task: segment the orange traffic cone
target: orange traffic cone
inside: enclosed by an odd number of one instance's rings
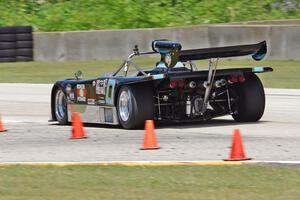
[[[152,120],[146,120],[145,124],[145,128],[144,141],[143,145],[141,149],[142,150],[151,150],[158,149],[160,148],[157,143],[154,129],[155,129],[154,125],[154,121]]]
[[[1,113],[0,115],[0,132],[6,132],[8,130],[4,129],[2,122]]]
[[[223,160],[225,161],[238,161],[251,160],[251,158],[247,158],[244,151],[242,139],[239,129],[235,129],[234,132],[232,140],[232,144],[231,149],[230,158],[226,159]]]
[[[85,135],[84,129],[83,128],[83,124],[80,116],[79,113],[75,112],[73,112],[72,115],[72,134],[70,139],[79,139],[88,138]]]

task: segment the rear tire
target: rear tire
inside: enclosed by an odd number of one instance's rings
[[[153,119],[153,90],[151,85],[140,84],[138,85],[126,85],[121,87],[118,94],[117,103],[116,101],[117,107],[117,112],[120,124],[124,128],[129,129],[142,128],[145,122],[145,120],[149,120]]]
[[[238,122],[255,122],[259,120],[263,115],[265,107],[265,95],[263,86],[259,78],[254,74],[250,74],[246,76],[246,79],[244,83],[239,83],[234,89],[237,95],[236,113],[232,115],[233,119]]]

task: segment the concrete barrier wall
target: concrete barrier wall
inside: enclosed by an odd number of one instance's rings
[[[78,60],[92,60],[115,59],[123,59],[131,53],[134,45],[138,44],[141,51],[147,51],[151,50],[151,41],[155,39],[162,39],[164,38],[181,42],[184,49],[213,47],[231,45],[237,45],[251,43],[256,43],[266,39],[268,46],[268,59],[291,59],[300,60],[300,25],[212,25],[208,26],[197,26],[174,28],[148,29],[112,30],[90,31],[66,32],[40,33],[34,33],[34,50],[35,60],[40,61],[55,61]]]

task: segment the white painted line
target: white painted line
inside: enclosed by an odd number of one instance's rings
[[[38,166],[45,166],[49,165],[60,166],[68,166],[72,165],[89,166],[203,166],[210,165],[214,166],[227,165],[235,165],[250,164],[254,164],[257,162],[253,161],[200,161],[116,161],[100,162],[94,161],[96,162],[2,162],[1,161],[0,166],[21,165]]]
[[[257,163],[269,163],[274,164],[272,163],[277,164],[300,164],[300,161],[257,161]]]
[[[5,123],[22,123],[26,121],[15,120],[3,119],[2,121]]]
[[[51,165],[56,166],[77,166],[75,165],[82,166],[212,166],[233,165],[256,164],[262,163],[279,164],[300,164],[300,161],[87,161],[89,162],[83,161],[85,162],[0,162],[0,166],[24,165],[31,166],[47,166]]]

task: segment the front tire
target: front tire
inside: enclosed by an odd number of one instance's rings
[[[265,95],[263,86],[259,78],[254,74],[249,74],[246,78],[245,82],[241,83],[238,84],[234,89],[237,95],[236,111],[232,116],[236,122],[255,122],[259,120],[263,115],[265,107]]]
[[[121,87],[118,94],[117,103],[117,110],[119,121],[122,127],[128,129],[142,128],[146,120],[153,119],[153,93],[151,85],[139,84],[141,85],[125,85]]]
[[[67,100],[66,95],[63,91],[62,89],[57,89],[55,94],[54,109],[54,113],[56,118],[59,123],[59,124],[64,125],[68,124],[68,120],[67,105]]]

